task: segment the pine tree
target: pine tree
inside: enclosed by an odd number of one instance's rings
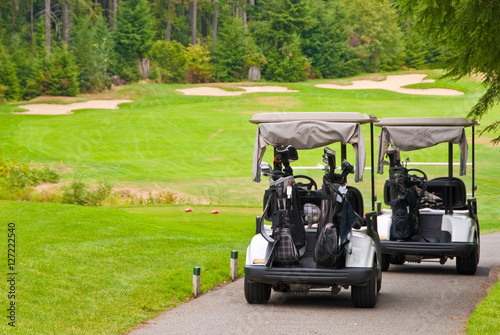
[[[231,17],[226,19],[218,34],[218,40],[215,51],[215,75],[218,80],[223,81],[229,81],[240,80],[244,78],[245,62],[247,54],[249,50],[248,39],[245,33],[242,20],[236,17]]]
[[[0,101],[5,100],[9,101],[16,100],[20,98],[20,87],[16,73],[16,68],[9,55],[0,43]]]
[[[115,35],[115,51],[118,58],[117,66],[118,73],[130,80],[138,80],[138,71],[137,62],[147,57],[147,54],[151,48],[154,33],[152,29],[152,19],[149,12],[147,0],[121,0],[118,6],[118,18],[117,27]]]

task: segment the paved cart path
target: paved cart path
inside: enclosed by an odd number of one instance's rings
[[[136,335],[169,334],[268,334],[272,335],[287,334],[463,334],[468,319],[476,306],[486,295],[488,290],[498,279],[500,267],[500,233],[481,236],[481,257],[477,273],[473,276],[457,275],[455,269],[455,261],[448,261],[444,266],[436,262],[427,262],[419,264],[392,265],[388,272],[383,272],[383,284],[375,309],[357,309],[352,306],[350,298],[350,290],[342,290],[338,296],[333,296],[329,293],[310,293],[306,295],[273,293],[270,302],[265,305],[251,305],[246,303],[243,292],[243,278],[220,289],[214,290],[176,308],[168,311],[156,318],[138,326],[131,334]]]

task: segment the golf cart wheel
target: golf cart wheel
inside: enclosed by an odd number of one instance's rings
[[[476,273],[479,260],[479,254],[480,250],[479,243],[477,236],[474,236],[474,248],[472,252],[468,255],[463,257],[456,257],[456,269],[459,274],[472,275]]]
[[[271,285],[267,284],[251,282],[245,278],[244,283],[244,287],[245,297],[248,303],[253,304],[265,304],[269,301],[271,293]]]
[[[381,267],[382,271],[387,271],[389,269],[391,261],[391,255],[386,254],[382,254],[382,262]]]
[[[373,266],[373,274],[366,286],[351,286],[351,298],[353,305],[357,308],[373,308],[376,304],[377,300],[378,292],[379,291],[377,287],[378,281],[377,268],[375,260]]]
[[[380,292],[382,284],[382,272],[380,273],[380,277],[377,281],[377,296],[379,292]]]

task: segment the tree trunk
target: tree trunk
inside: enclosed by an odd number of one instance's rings
[[[19,12],[19,0],[12,0],[14,8],[14,12],[12,21],[12,25],[14,26],[16,25],[17,17],[17,16]]]
[[[62,6],[62,35],[63,43],[65,44],[66,48],[68,47],[69,33],[69,16],[68,12],[71,8],[71,6],[67,1],[63,1]]]
[[[110,26],[112,30],[116,30],[117,24],[118,0],[109,0],[110,4]]]
[[[201,31],[203,43],[207,42],[206,41],[207,35],[207,20],[203,12],[201,14]]]
[[[255,0],[249,0],[249,4],[251,5],[255,5]]]
[[[32,51],[34,48],[34,17],[33,2],[31,2],[30,5],[30,31],[31,43]]]
[[[172,0],[168,0],[167,18],[166,37],[166,41],[169,42],[171,41],[171,32],[172,16],[173,8]]]
[[[247,15],[246,11],[247,7],[246,4],[246,0],[244,0],[242,6],[242,11],[241,15],[243,24],[245,31],[246,33],[247,31]]]
[[[189,3],[189,14],[191,30],[191,44],[193,45],[197,44],[197,0],[193,0],[193,1]]]
[[[218,13],[219,9],[217,5],[218,0],[212,0],[213,11],[212,14],[212,20],[211,29],[212,27],[211,33],[212,43],[215,44],[216,44],[217,33],[218,25]]]
[[[143,78],[147,78],[149,75],[149,73],[150,63],[148,58],[140,59],[140,58],[136,61],[138,61],[138,65],[140,73]]]
[[[46,56],[48,60],[50,60],[51,46],[51,24],[50,20],[51,12],[51,8],[50,10],[51,5],[50,0],[45,0],[45,36]]]
[[[248,74],[248,80],[260,80],[261,78],[261,72],[260,68],[254,65],[253,65],[251,66],[250,66]]]

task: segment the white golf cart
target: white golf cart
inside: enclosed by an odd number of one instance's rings
[[[380,211],[378,218],[378,232],[381,238],[382,254],[382,270],[387,271],[391,263],[400,265],[406,262],[420,263],[423,259],[439,259],[442,265],[449,259],[456,258],[456,269],[458,273],[472,275],[476,273],[480,252],[480,234],[475,193],[474,130],[476,122],[466,118],[383,118],[374,125],[382,127],[379,139],[378,172],[383,174],[384,156],[390,158],[389,177],[384,186],[384,202],[392,208]],[[448,143],[448,176],[428,180],[426,173],[419,169],[407,168],[408,162],[401,162],[400,151],[410,151],[432,147],[440,143]],[[466,200],[467,196],[465,183],[453,175],[453,144],[458,144],[460,151],[460,176],[465,175],[468,152],[468,147],[465,131],[466,127],[472,127],[472,197]]]
[[[351,113],[266,113],[254,115],[250,122],[258,124],[255,144],[253,170],[254,181],[259,182],[261,173],[269,178],[270,186],[264,194],[264,214],[256,219],[256,233],[247,249],[245,271],[245,299],[252,304],[266,304],[271,297],[271,289],[281,292],[308,292],[312,290],[328,289],[335,295],[343,288],[351,287],[352,303],[357,307],[370,308],[375,306],[382,279],[380,243],[377,232],[375,211],[364,214],[363,198],[359,190],[346,184],[348,174],[355,173],[355,181],[361,181],[365,164],[365,147],[361,128],[361,124],[369,124],[373,143],[373,123],[377,120],[374,116]],[[290,162],[298,160],[298,150],[320,148],[335,143],[341,143],[341,173],[336,173],[335,151],[325,147],[322,161],[327,165],[320,165],[324,171],[323,184],[320,191],[314,179],[306,175],[294,175]],[[356,170],[346,159],[346,144],[351,144],[356,154]],[[273,166],[262,162],[267,145],[274,148]],[[372,193],[372,211],[375,206]],[[264,220],[273,223],[264,225]]]

